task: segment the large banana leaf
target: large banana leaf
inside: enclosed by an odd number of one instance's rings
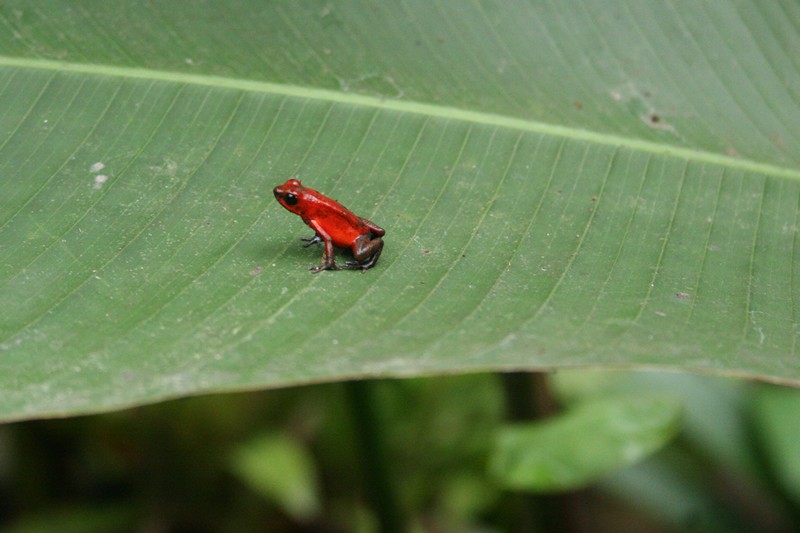
[[[319,2],[115,2],[66,1],[0,1],[0,420],[92,412],[203,392],[271,387],[365,376],[393,376],[512,369],[580,367],[668,368],[747,376],[787,383],[800,383],[797,349],[800,298],[797,241],[800,192],[800,6],[793,2],[590,1],[565,3],[489,1]],[[322,251],[299,246],[312,231],[272,199],[271,188],[293,176],[339,200],[387,229],[385,251],[371,271],[309,273]]]

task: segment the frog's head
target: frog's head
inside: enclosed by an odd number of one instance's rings
[[[295,179],[288,179],[285,183],[274,188],[273,193],[277,201],[284,207],[290,211],[297,212],[297,206],[305,188],[304,188],[299,180]]]

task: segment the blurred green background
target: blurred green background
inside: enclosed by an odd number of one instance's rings
[[[507,491],[486,467],[497,450],[493,443],[505,424],[504,381],[497,374],[368,382],[372,408],[379,414],[379,429],[403,526],[409,531],[519,531],[534,523],[554,531],[791,531],[796,527],[800,502],[799,391],[755,383],[678,374],[591,372],[565,372],[550,377],[552,396],[567,414],[583,404],[623,397],[632,402],[654,392],[679,402],[683,414],[674,438],[643,462],[620,468],[568,490]],[[107,414],[60,420],[21,422],[0,427],[0,521],[4,531],[345,531],[378,532],[382,523],[364,472],[368,462],[356,436],[359,413],[346,383],[262,392],[194,398]],[[604,442],[595,432],[580,436],[599,454]],[[537,522],[525,522],[526,510],[539,507]]]

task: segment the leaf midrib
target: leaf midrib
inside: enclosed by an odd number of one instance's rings
[[[800,170],[711,152],[587,130],[510,117],[502,115],[418,102],[388,99],[384,97],[350,93],[294,85],[182,72],[25,58],[0,56],[0,67],[23,68],[178,83],[232,89],[368,107],[460,121],[531,132],[574,140],[630,149],[643,152],[663,155],[757,173],[768,176],[800,180]]]

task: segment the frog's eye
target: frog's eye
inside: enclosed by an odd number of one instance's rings
[[[298,203],[298,199],[296,195],[292,193],[288,193],[284,196],[284,200],[287,205],[295,205]]]

